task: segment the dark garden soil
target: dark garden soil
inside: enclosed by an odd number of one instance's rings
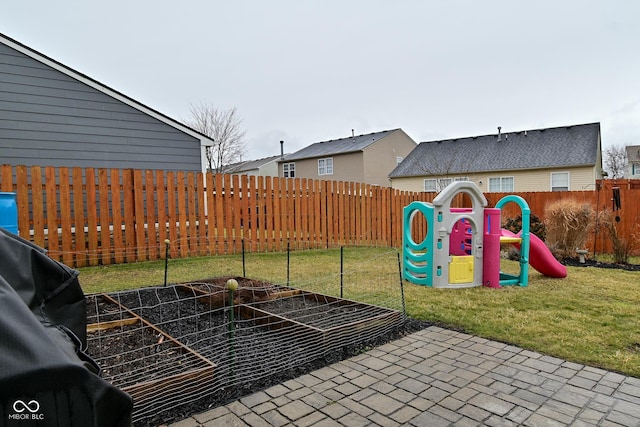
[[[355,322],[381,314],[383,311],[377,307],[353,302],[328,300],[321,297],[318,299],[313,296],[305,294],[279,299],[253,304],[252,307],[309,325],[321,329],[326,329]]]
[[[161,334],[149,327],[139,323],[131,325],[124,325],[114,328],[89,332],[87,336],[88,346],[93,357],[97,358],[102,369],[101,376],[113,384],[121,388],[138,383],[148,381],[167,376],[167,371],[172,369],[173,364],[181,364],[187,369],[195,364],[181,350],[180,348]]]
[[[92,324],[120,320],[132,317],[126,312],[125,312],[117,305],[107,301],[96,295],[90,295],[86,297],[87,311],[87,324]]]
[[[576,267],[590,267],[599,268],[616,269],[620,269],[630,271],[640,271],[640,264],[618,263],[606,263],[591,259],[585,259],[585,263],[581,263],[578,258],[566,258],[561,261],[564,265]]]

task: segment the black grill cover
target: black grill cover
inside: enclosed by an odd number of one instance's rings
[[[98,366],[82,352],[86,345],[86,301],[78,281],[78,272],[48,257],[43,249],[0,227],[0,426],[16,425],[97,427],[102,426],[131,426],[132,401],[130,396],[100,378]]]

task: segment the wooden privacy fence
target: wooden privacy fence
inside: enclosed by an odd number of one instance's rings
[[[433,198],[427,194],[399,192],[386,188],[358,183],[248,176],[156,171],[79,168],[32,167],[3,165],[0,174],[0,190],[17,192],[19,234],[48,250],[51,257],[75,267],[93,265],[153,260],[165,257],[165,239],[169,240],[171,258],[236,253],[244,249],[248,251],[278,251],[292,249],[331,247],[339,245],[390,245],[401,240],[402,207],[421,195],[425,201]]]
[[[17,192],[19,233],[23,237],[48,250],[51,257],[74,267],[161,259],[165,257],[165,239],[170,241],[169,249],[171,258],[238,253],[243,249],[250,252],[333,247],[345,245],[372,245],[400,247],[402,242],[402,209],[413,200],[432,201],[435,193],[409,192],[358,183],[285,178],[156,171],[2,165],[0,171],[0,191]],[[544,219],[544,204],[571,196],[600,209],[611,206],[609,190],[562,193],[522,193],[533,213]],[[621,233],[630,232],[638,218],[638,190],[621,189],[622,206],[620,227]],[[593,242],[599,252],[611,251],[610,243],[602,231]],[[426,233],[426,224],[417,221],[415,228],[416,241]],[[494,205],[505,193],[486,193],[490,207]],[[511,205],[504,209],[505,217],[518,215]],[[467,206],[469,202],[465,197],[458,197],[457,206]]]

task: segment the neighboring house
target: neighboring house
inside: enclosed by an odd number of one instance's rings
[[[640,179],[640,145],[631,145],[625,147],[626,151],[627,158],[628,164],[628,169],[626,177],[630,179]]]
[[[194,171],[205,170],[205,146],[214,145],[212,140],[179,122],[155,110],[4,35],[0,35],[0,163],[13,165],[72,166],[102,168],[125,168]]]
[[[225,166],[222,168],[222,172],[228,174],[233,174],[255,176],[278,176],[278,161],[283,157],[280,155],[249,161],[243,161]]]
[[[441,191],[451,181],[468,180],[475,182],[483,192],[572,191],[594,189],[597,180],[602,178],[601,136],[599,123],[577,125],[503,133],[499,129],[497,134],[461,138],[437,141],[423,142],[389,175],[393,189],[413,191]]]
[[[297,177],[311,179],[358,182],[381,186],[389,186],[388,174],[416,147],[416,143],[401,129],[384,131],[315,143],[287,156],[279,162],[279,177]]]

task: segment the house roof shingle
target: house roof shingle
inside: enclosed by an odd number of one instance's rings
[[[493,171],[586,166],[595,165],[597,161],[600,127],[600,123],[585,124],[533,130],[500,133],[500,137],[496,134],[426,142],[422,142],[389,174],[390,178],[460,174]]]
[[[284,161],[288,161],[335,155],[361,151],[370,145],[392,133],[399,129],[393,129],[367,134],[354,136],[333,140],[319,142],[312,144],[285,157]]]

